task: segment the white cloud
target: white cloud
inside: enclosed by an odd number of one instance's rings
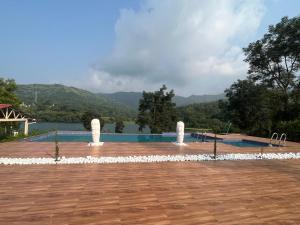
[[[243,61],[241,46],[245,46],[257,31],[264,13],[263,1],[249,0],[242,1],[234,0],[212,0],[208,1],[192,0],[150,0],[143,2],[139,10],[135,11],[131,9],[122,9],[115,27],[116,39],[112,53],[104,58],[92,69],[90,81],[94,89],[101,91],[110,91],[133,90],[140,91],[144,89],[149,90],[164,84],[174,88],[176,93],[183,94],[197,94],[222,92],[231,83],[238,78],[246,76],[247,66]]]

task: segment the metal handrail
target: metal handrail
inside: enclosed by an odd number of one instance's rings
[[[279,136],[278,133],[274,132],[271,137],[270,140],[270,145],[272,145],[272,141],[275,135],[276,135],[276,139],[275,140],[277,141]]]
[[[226,128],[226,135],[228,135],[230,129],[232,124],[231,122],[228,122],[226,126],[227,130]]]
[[[197,132],[197,143],[199,140],[200,134],[201,133]]]
[[[282,133],[279,140],[279,147],[283,139],[283,146],[284,146],[286,141],[287,135],[284,133]],[[284,136],[284,140],[283,138]]]
[[[206,140],[207,134],[206,136],[207,132],[203,132],[202,135],[202,142],[205,142]]]

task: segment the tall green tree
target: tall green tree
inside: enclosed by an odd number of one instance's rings
[[[8,79],[0,78],[0,104],[9,104],[13,105],[14,108],[18,108],[19,107],[20,101],[16,95],[15,92],[17,87],[16,82],[12,79]],[[1,137],[1,136],[6,137],[8,134],[8,128],[12,127],[14,129],[18,129],[19,125],[19,123],[17,122],[2,122],[4,123],[0,123],[0,139]]]
[[[158,91],[152,92],[147,92],[143,91],[143,97],[140,101],[139,106],[139,112],[137,120],[137,124],[139,124],[139,129],[142,130],[147,125],[148,125],[152,133],[159,133],[174,130],[175,128],[177,117],[176,109],[175,108],[176,104],[172,102],[172,99],[175,95],[173,90],[166,92],[167,88],[164,84]]]
[[[223,131],[224,128],[226,124],[225,124],[219,120],[220,109],[219,108],[218,102],[209,102],[205,103],[196,103],[185,106],[177,107],[178,115],[180,120],[184,122],[186,127],[190,128],[207,129],[214,129],[214,131],[217,127],[219,130]]]
[[[20,101],[16,95],[15,92],[17,88],[16,82],[12,79],[8,79],[0,78],[0,103],[5,104],[11,104],[15,107],[18,107],[20,103]]]
[[[123,133],[123,130],[125,126],[123,120],[119,119],[116,120],[115,129],[115,133]]]
[[[298,73],[300,68],[300,16],[292,18],[283,17],[278,24],[269,26],[269,29],[262,39],[261,39],[249,44],[249,46],[243,49],[246,56],[245,61],[249,63],[249,78],[254,81],[258,81],[273,89],[277,89],[281,99],[280,103],[284,104],[283,105],[282,119],[291,119],[289,116],[289,102],[290,94],[294,87],[300,82]]]
[[[272,113],[270,109],[269,93],[265,86],[256,83],[249,79],[247,80],[239,80],[233,84],[232,84],[230,88],[225,90],[226,96],[228,100],[228,103],[223,105],[224,109],[228,117],[227,119],[232,122],[240,129],[247,132],[247,133],[254,134],[268,135],[271,131],[272,123]]]

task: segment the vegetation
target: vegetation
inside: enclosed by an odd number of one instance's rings
[[[47,132],[43,131],[45,132],[39,131],[32,131],[29,133],[30,134],[26,136],[22,133],[20,133],[16,136],[14,136],[9,134],[3,135],[5,134],[0,135],[0,143],[3,142],[8,142],[17,140],[26,138],[38,135],[45,133]]]
[[[250,134],[263,135],[270,135],[272,128],[272,122],[270,117],[271,113],[270,104],[271,104],[268,100],[270,93],[264,86],[257,84],[250,80],[239,80],[230,87],[230,88],[225,91],[228,101],[222,104],[220,102],[220,106],[223,110],[222,113],[226,119],[230,120],[233,124],[243,131],[244,131]]]
[[[230,88],[225,91],[228,101],[219,103],[224,115],[243,131],[253,135],[270,136],[273,131],[285,132],[290,140],[300,140],[300,131],[299,127],[300,121],[300,81],[299,77],[300,61],[300,40],[299,36],[300,30],[300,17],[290,18],[284,17],[277,25],[269,27],[269,31],[262,39],[250,44],[244,50],[246,57],[245,61],[249,63],[248,79],[244,80],[239,80],[233,84]]]
[[[143,97],[140,101],[138,118],[137,119],[137,124],[139,124],[139,129],[142,130],[147,125],[148,125],[152,133],[159,133],[168,131],[172,131],[175,129],[177,117],[177,111],[176,113],[175,103],[172,102],[172,99],[175,95],[173,90],[166,92],[167,88],[164,84],[159,91],[151,92],[143,92]]]
[[[115,92],[117,93],[105,94],[99,94],[100,96],[104,96],[112,101],[117,103],[124,104],[135,110],[138,110],[140,100],[143,96],[142,92]],[[186,97],[175,95],[173,99],[172,100],[176,105],[177,106],[185,106],[190,104],[199,103],[211,102],[220,100],[225,98],[225,96],[222,92],[222,94],[212,95],[192,95],[188,97]]]
[[[57,84],[51,85],[34,84],[32,85],[18,85],[17,94],[24,103],[22,106],[22,110],[28,113],[40,121],[57,122],[80,122],[84,112],[93,110],[98,112],[105,117],[119,117],[121,116],[129,120],[133,120],[136,116],[136,112],[125,105],[111,101],[105,97],[80,89]]]
[[[224,128],[225,130],[226,123],[221,121],[220,110],[218,102],[212,102],[208,103],[203,103],[193,104],[186,106],[177,108],[179,117],[180,121],[181,119],[185,124],[186,128],[210,129],[218,133],[223,132],[225,132]]]
[[[14,80],[12,79],[8,79],[0,78],[0,103],[5,104],[11,104],[15,107],[18,107],[20,103],[20,101],[16,95],[15,92],[17,88],[17,86]]]
[[[103,128],[105,123],[103,118],[101,117],[100,113],[99,113],[95,111],[88,111],[86,112],[82,115],[81,120],[85,129],[90,131],[91,129],[91,120],[96,118],[97,119],[101,120],[100,121],[101,131]]]
[[[16,95],[15,92],[17,87],[15,81],[12,79],[8,79],[0,78],[0,104],[10,104],[14,106],[14,108],[18,108],[20,103],[20,101]],[[10,131],[11,133],[11,130],[17,130],[19,126],[19,124],[15,122],[7,122],[3,123],[0,123],[0,139],[6,139],[9,134]]]
[[[103,117],[108,121],[116,121],[115,132],[123,132],[124,122],[115,118],[124,118],[124,120],[135,120],[137,113],[135,108],[139,98],[139,109],[136,121],[141,131],[148,125],[152,133],[159,133],[167,131],[175,131],[176,120],[182,120],[187,128],[211,129],[214,133],[224,132],[227,123],[232,122],[231,131],[242,132],[253,135],[270,136],[272,132],[286,133],[290,140],[300,141],[300,23],[300,17],[289,18],[285,16],[278,24],[270,26],[268,31],[261,39],[249,44],[244,50],[245,60],[249,65],[248,77],[243,80],[238,80],[225,90],[226,100],[223,96],[191,96],[187,98],[175,96],[174,91],[166,92],[167,88],[164,84],[158,91],[138,93],[134,92],[130,93],[96,94],[76,88],[59,85],[19,85],[17,89],[14,80],[0,79],[0,103],[9,103],[18,108],[20,102],[14,93],[16,89],[18,95],[24,103],[19,107],[40,120],[49,121],[75,122],[82,121],[86,129],[90,130],[90,121],[94,118],[100,118],[102,129],[104,125]],[[198,101],[208,101],[224,99],[219,101],[200,103]],[[181,107],[174,108],[177,102]]]
[[[206,128],[212,128],[216,133],[219,129],[223,133],[226,123],[230,121],[233,125],[232,130],[260,136],[270,136],[275,131],[287,134],[289,140],[300,141],[300,79],[299,75],[300,65],[300,17],[289,18],[285,17],[275,26],[270,26],[268,32],[262,39],[248,45],[244,50],[245,56],[245,61],[249,63],[248,77],[244,80],[238,80],[225,91],[226,99],[218,102],[199,104],[194,104],[187,106],[178,108],[180,118],[185,122],[187,127]]]
[[[123,130],[125,126],[123,120],[119,119],[116,121],[115,129],[115,133],[123,133]]]

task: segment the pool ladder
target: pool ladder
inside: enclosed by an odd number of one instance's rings
[[[201,136],[202,138],[201,142],[205,142],[206,140],[206,136],[207,138],[206,133],[207,132],[202,132],[202,133],[201,135],[198,131],[196,134],[197,134],[196,139],[199,140]]]
[[[282,133],[279,140],[279,147],[282,141],[282,146],[284,146],[286,141],[287,135],[284,133]]]
[[[205,142],[207,137],[207,133],[205,132],[203,133],[202,134],[202,142]]]
[[[226,124],[225,130],[226,130],[225,134],[228,135],[230,129],[232,124],[233,123],[229,122]]]
[[[269,146],[272,146],[272,141],[273,140],[275,140],[275,143],[273,143],[274,144],[276,144],[277,141],[279,146],[280,146],[282,142],[283,147],[285,145],[286,139],[287,137],[285,133],[282,133],[278,141],[278,137],[279,137],[278,133],[274,132],[271,137],[270,140]]]

